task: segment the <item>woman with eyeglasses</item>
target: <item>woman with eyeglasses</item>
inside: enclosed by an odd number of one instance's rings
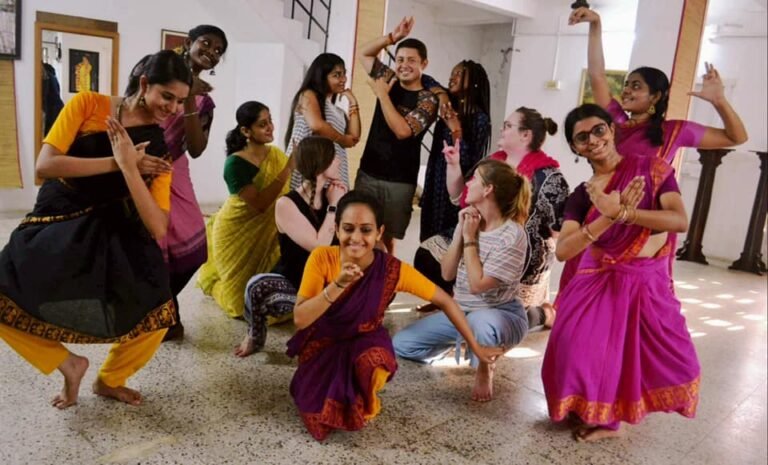
[[[555,252],[560,261],[577,258],[575,274],[558,296],[558,317],[550,335],[541,374],[552,421],[571,420],[576,440],[592,441],[619,435],[621,422],[637,424],[651,411],[677,412],[687,417],[694,417],[699,397],[700,366],[678,301],[670,284],[669,259],[673,234],[687,231],[687,216],[672,168],[661,158],[619,152],[615,146],[616,126],[611,115],[596,104],[585,104],[571,111],[565,121],[565,136],[572,150],[589,161],[594,168],[594,175],[576,188],[566,204],[563,224]]]
[[[528,239],[524,225],[529,213],[531,193],[529,181],[506,162],[487,159],[479,162],[467,184],[466,202],[468,206],[460,211],[451,244],[440,262],[443,280],[455,282],[453,297],[464,312],[474,335],[480,345],[508,350],[521,342],[528,330],[526,311],[518,298],[521,277],[525,268]],[[462,337],[444,313],[440,312],[421,319],[397,333],[393,340],[395,353],[402,358],[428,363],[441,357],[453,347],[457,348],[456,358],[458,362]],[[494,364],[485,362],[470,353],[470,364],[477,369],[471,398],[475,401],[486,402],[492,400]]]

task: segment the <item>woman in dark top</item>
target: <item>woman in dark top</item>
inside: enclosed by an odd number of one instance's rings
[[[489,149],[491,132],[490,109],[490,84],[484,68],[479,64],[470,60],[464,60],[453,68],[448,87],[450,105],[442,104],[442,118],[436,123],[433,141],[427,165],[424,188],[420,203],[422,209],[421,218],[420,241],[424,241],[436,234],[448,231],[449,235],[457,223],[459,207],[452,202],[446,187],[446,160],[442,150],[447,145],[454,145],[458,138],[462,139],[459,162],[462,173],[466,175],[475,164],[485,156]],[[458,120],[460,125],[451,125],[451,120]],[[436,84],[426,83],[430,89]],[[457,126],[461,128],[458,132]]]
[[[334,238],[334,215],[338,201],[346,192],[346,188],[339,178],[339,158],[335,156],[334,146],[330,139],[317,136],[310,136],[301,140],[293,154],[296,164],[296,169],[302,176],[302,185],[283,196],[276,203],[275,214],[281,258],[271,273],[256,274],[248,282],[245,293],[245,318],[248,323],[248,331],[243,340],[235,349],[234,354],[239,357],[245,357],[263,348],[266,338],[267,325],[271,322],[282,321],[291,317],[305,264],[311,251],[318,246],[331,244]]]

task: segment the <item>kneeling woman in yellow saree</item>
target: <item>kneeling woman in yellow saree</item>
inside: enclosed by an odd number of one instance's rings
[[[382,324],[385,310],[397,292],[407,292],[434,303],[443,310],[464,338],[472,352],[483,362],[490,363],[503,352],[503,348],[487,348],[478,344],[460,308],[448,295],[410,266],[390,255],[373,248],[384,232],[379,207],[376,200],[362,193],[351,191],[340,200],[336,214],[336,231],[340,246],[316,247],[307,261],[294,312],[294,321],[299,331],[288,342],[288,356],[298,356],[299,364],[290,386],[290,390],[305,425],[315,439],[322,440],[334,429],[359,430],[382,409],[377,393],[395,373],[397,365],[391,339]]]
[[[274,213],[276,199],[288,191],[288,183],[293,167],[291,160],[278,148],[268,144],[272,142],[274,128],[269,110],[264,104],[252,100],[241,105],[236,112],[237,126],[227,134],[227,158],[224,169],[224,178],[230,195],[221,208],[209,221],[207,226],[208,244],[208,260],[201,268],[198,282],[204,293],[213,297],[226,314],[232,317],[241,317],[244,312],[244,291],[249,278],[256,274],[270,271],[279,260],[279,245]]]

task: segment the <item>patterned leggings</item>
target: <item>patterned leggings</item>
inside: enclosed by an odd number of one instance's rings
[[[245,302],[244,317],[248,324],[248,335],[253,340],[255,350],[259,351],[264,347],[267,333],[267,316],[277,318],[284,317],[292,312],[296,301],[297,289],[283,276],[274,272],[254,275],[249,281],[245,290]]]

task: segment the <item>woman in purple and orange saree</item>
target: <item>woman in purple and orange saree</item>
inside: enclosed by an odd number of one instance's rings
[[[698,404],[700,372],[697,356],[671,285],[668,265],[672,236],[687,229],[687,218],[672,168],[659,158],[617,153],[614,141],[615,128],[610,115],[597,105],[587,104],[572,111],[565,120],[566,138],[574,151],[591,162],[596,172],[589,181],[579,186],[569,198],[556,251],[559,260],[566,260],[581,254],[575,274],[560,294],[558,313],[544,357],[542,375],[550,416],[553,421],[573,419],[576,439],[590,441],[618,435],[621,422],[636,424],[653,411],[674,412],[693,418]]]
[[[305,425],[312,436],[322,442],[333,429],[359,430],[382,409],[377,393],[395,373],[397,366],[390,336],[383,326],[384,312],[397,292],[407,292],[434,303],[446,312],[473,352],[482,362],[491,363],[504,349],[482,347],[476,341],[460,308],[448,295],[410,266],[389,255],[374,248],[383,233],[380,210],[375,200],[362,193],[351,191],[340,200],[336,214],[336,231],[340,245],[315,248],[308,259],[294,310],[294,322],[299,330],[288,342],[288,356],[298,356],[298,367],[290,386],[290,391]]]

